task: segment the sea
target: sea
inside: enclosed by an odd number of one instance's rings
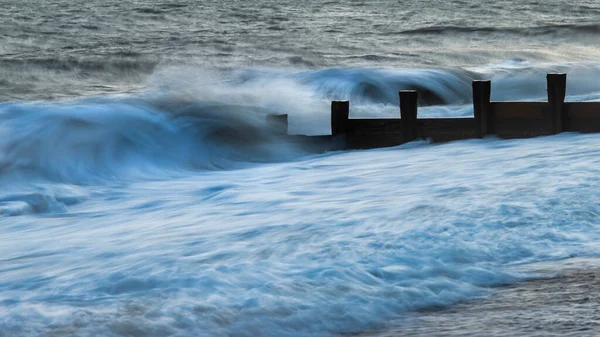
[[[567,101],[600,101],[600,3],[596,0],[371,0],[138,0],[0,0],[0,337],[176,337],[491,336],[599,336],[600,327],[600,134],[569,133],[521,140],[503,140],[492,137],[439,144],[421,140],[395,147],[369,150],[319,151],[287,141],[265,124],[266,114],[288,114],[290,134],[329,135],[331,100],[350,100],[350,117],[399,117],[398,90],[419,89],[419,117],[472,117],[471,81],[492,80],[492,100],[546,100],[546,73],[567,72]]]

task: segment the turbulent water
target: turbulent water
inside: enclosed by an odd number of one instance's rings
[[[267,113],[289,113],[289,133],[314,135],[329,134],[329,104],[333,99],[350,99],[352,116],[398,116],[398,89],[417,89],[420,93],[420,117],[471,116],[471,80],[491,78],[493,100],[545,100],[545,73],[568,72],[568,101],[600,100],[600,24],[600,5],[595,1],[497,1],[492,4],[472,0],[450,1],[120,1],[0,0],[0,336],[335,336],[386,332],[402,335],[440,335],[441,326],[423,324],[438,310],[458,310],[462,326],[451,334],[478,335],[485,319],[506,316],[506,307],[485,306],[485,316],[469,305],[493,302],[503,285],[518,286],[543,277],[534,266],[575,257],[600,257],[600,136],[568,134],[525,140],[482,139],[433,145],[424,140],[389,149],[323,152],[288,142],[264,125]],[[582,317],[584,328],[565,325],[556,333],[598,334],[595,315]],[[537,302],[529,295],[514,307]],[[514,334],[535,336],[539,331],[522,330]],[[556,312],[541,307],[539,317]],[[499,336],[508,330],[486,331]]]

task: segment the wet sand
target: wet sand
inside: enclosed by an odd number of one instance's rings
[[[384,332],[372,333],[367,336],[387,337],[406,336],[600,336],[600,259],[571,259],[565,261],[532,265],[526,267],[549,277],[525,282],[519,284],[495,288],[491,296],[484,299],[456,305],[446,309],[415,313],[394,322],[393,327]]]

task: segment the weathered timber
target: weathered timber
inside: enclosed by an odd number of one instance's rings
[[[346,134],[347,130],[347,124],[349,117],[349,101],[343,101],[340,100],[336,101],[332,101],[331,108],[331,130],[332,136],[336,136]]]
[[[566,102],[564,106],[565,113],[567,116],[568,123],[565,131],[572,131],[585,133],[600,132],[600,102]]]
[[[302,136],[290,136],[292,141],[311,148],[343,149],[348,148],[371,148],[393,146],[419,139],[429,139],[437,142],[484,137],[488,135],[495,135],[502,138],[525,138],[550,135],[566,131],[585,132],[600,132],[600,102],[565,102],[566,90],[566,74],[547,74],[548,102],[491,102],[491,81],[473,81],[473,118],[417,118],[417,103],[418,93],[413,90],[400,92],[400,118],[363,119],[359,118],[349,118],[349,101],[333,101],[331,108],[331,136],[316,137]],[[287,115],[268,117],[269,123],[278,134],[288,131],[278,124],[287,123]]]
[[[392,119],[388,118],[374,119],[353,119],[348,120],[347,128],[348,146],[352,148],[361,149],[380,147],[386,147],[399,145],[405,142],[403,136],[402,130],[403,120],[398,118]]]
[[[566,74],[547,74],[547,84],[548,102],[550,109],[550,113],[552,120],[552,130],[554,134],[560,133],[568,129],[568,120],[566,112],[564,108],[564,103],[566,92]]]
[[[271,114],[266,116],[267,125],[272,132],[279,135],[288,135],[288,114],[281,114],[277,115],[275,114]]]
[[[402,123],[402,128],[403,138],[404,142],[409,142],[419,137],[419,131],[417,125],[417,108],[418,94],[416,90],[403,90],[399,92],[400,106],[400,112]]]
[[[491,89],[491,81],[487,80],[488,81],[473,81],[472,85],[473,91],[473,99],[474,117],[476,125],[476,137],[481,138],[494,133],[494,129],[493,118],[490,107]]]
[[[430,140],[436,142],[443,142],[480,137],[477,130],[480,130],[478,122],[475,118],[425,118],[418,120],[418,125],[420,132],[421,138]]]
[[[545,102],[490,102],[491,115],[493,116],[494,134],[501,138],[526,138],[553,134],[553,125],[549,105]]]
[[[532,119],[549,118],[549,108],[547,102],[525,102],[521,101],[519,102],[491,102],[490,104],[493,111],[494,118],[499,119]]]

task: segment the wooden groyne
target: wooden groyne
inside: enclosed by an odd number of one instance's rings
[[[474,138],[481,138],[492,135],[502,138],[526,138],[557,134],[563,132],[600,132],[600,102],[565,102],[567,74],[547,74],[548,101],[544,102],[506,101],[491,101],[491,81],[473,81],[473,106],[474,116],[465,118],[418,118],[417,98],[419,92],[412,90],[403,90],[399,91],[400,113],[399,118],[349,118],[350,101],[333,101],[331,105],[331,136],[294,136],[301,142],[314,140],[322,144],[332,141],[331,148],[340,149],[358,149],[394,146],[419,139],[428,139],[435,142],[441,142]],[[287,115],[272,115],[267,117],[269,123],[279,134],[287,134]]]

